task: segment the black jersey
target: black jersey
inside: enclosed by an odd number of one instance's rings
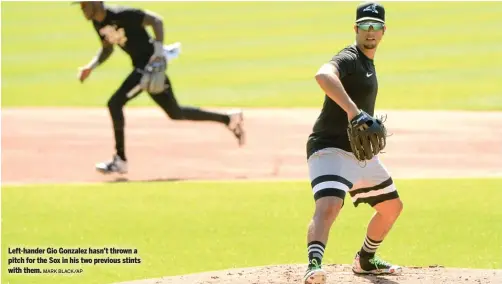
[[[374,64],[372,59],[368,58],[355,44],[344,48],[335,55],[330,61],[339,72],[339,77],[344,88],[359,109],[363,110],[369,114],[374,115],[375,102],[378,90],[378,83]],[[350,146],[347,133],[348,121],[347,113],[335,102],[326,95],[324,101],[323,107],[320,114],[314,124],[312,133],[309,135],[307,143],[307,158],[316,151],[324,148],[331,147],[339,148],[352,153]]]
[[[106,16],[102,22],[98,22],[93,19],[93,24],[96,31],[101,39],[106,39],[111,43],[117,45],[129,55],[135,67],[142,68],[147,64],[154,51],[153,41],[143,25],[145,14],[142,10],[138,9],[121,6],[112,6],[114,7],[105,6]]]

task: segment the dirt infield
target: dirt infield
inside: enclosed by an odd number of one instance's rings
[[[107,109],[2,109],[2,184],[101,182],[121,180],[140,181],[165,180],[197,180],[308,179],[305,155],[305,145],[306,139],[318,114],[318,110],[305,109],[289,110],[273,109],[245,110],[245,123],[247,134],[247,144],[240,149],[231,133],[223,125],[207,122],[170,121],[160,109],[125,109],[126,125],[126,147],[129,163],[129,174],[125,176],[102,176],[94,170],[94,163],[110,159],[113,153],[113,133]],[[502,112],[415,112],[385,111],[388,115],[387,125],[393,136],[389,137],[386,152],[381,158],[395,178],[422,177],[447,177],[502,176]]]
[[[421,268],[404,268],[402,275],[396,276],[357,276],[352,273],[349,265],[325,265],[324,268],[328,273],[327,280],[327,284],[336,283],[368,283],[391,284],[399,283],[406,284],[428,283],[441,284],[476,283],[481,284],[502,283],[502,270],[458,269],[437,267]],[[208,272],[179,276],[115,283],[118,284],[179,284],[183,283],[198,284],[287,284],[292,283],[301,284],[305,266],[303,265],[281,265],[277,266],[269,266]]]
[[[127,181],[218,180],[294,179],[308,180],[308,171],[305,158],[305,145],[306,139],[318,114],[318,110],[304,109],[289,110],[273,109],[245,110],[245,125],[247,133],[247,144],[240,149],[234,137],[224,126],[206,122],[177,122],[169,120],[159,109],[126,109],[126,147],[129,163],[129,174],[104,176],[94,170],[95,163],[109,159],[113,153],[113,134],[110,119],[106,108],[96,109],[2,109],[2,184],[74,183]],[[502,112],[437,112],[385,111],[388,115],[387,125],[393,136],[389,137],[386,152],[381,158],[395,178],[472,177],[502,176]],[[349,266],[327,265],[326,269],[330,272],[328,283],[502,283],[502,271],[446,269],[442,268],[406,268],[402,277],[357,277],[351,274]],[[129,282],[134,284],[161,283],[225,283],[240,284],[263,283],[299,283],[305,266],[283,265],[223,271]]]

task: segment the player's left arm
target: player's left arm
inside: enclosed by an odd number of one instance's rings
[[[153,30],[155,38],[154,47],[154,54],[152,59],[156,57],[162,57],[163,55],[163,48],[164,36],[163,21],[162,17],[155,13],[147,10],[144,11],[145,15],[143,21],[143,25],[146,26],[151,26]]]
[[[153,12],[146,10],[144,11],[145,15],[143,21],[143,25],[146,26],[151,26],[154,32],[155,38],[155,40],[161,43],[165,42],[164,41],[164,37],[163,20],[161,16]]]

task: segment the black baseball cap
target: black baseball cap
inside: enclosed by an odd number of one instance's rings
[[[382,5],[375,2],[366,2],[359,5],[358,6],[356,12],[356,23],[369,20],[377,21],[383,23],[385,23],[385,10],[383,6]]]

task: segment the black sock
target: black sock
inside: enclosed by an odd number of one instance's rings
[[[373,240],[367,236],[366,237],[362,247],[360,251],[360,257],[365,258],[371,259],[372,258],[375,256],[376,251],[380,245],[382,241],[377,241]]]
[[[182,107],[183,116],[185,120],[202,121],[213,121],[222,123],[226,125],[228,125],[230,121],[230,119],[229,115],[215,112],[208,111],[193,107]]]
[[[317,241],[313,241],[309,243],[308,244],[308,248],[309,268],[317,266],[315,264],[317,263],[318,266],[320,266],[322,262],[322,259],[324,254],[325,246],[322,242]]]

